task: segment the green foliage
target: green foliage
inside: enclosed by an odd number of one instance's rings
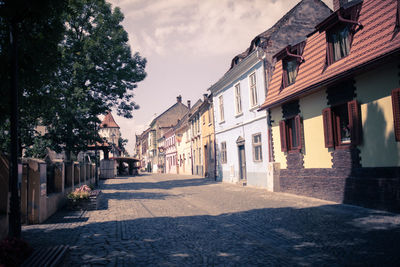
[[[50,145],[50,140],[47,139],[42,136],[37,136],[34,140],[32,146],[26,148],[25,155],[23,156],[27,157],[38,158],[44,159],[47,154],[48,150],[47,149]]]
[[[111,11],[111,5],[102,0],[70,0],[68,9],[65,14],[65,21],[66,29],[64,39],[60,48],[62,59],[56,76],[52,94],[54,106],[51,112],[52,116],[46,117],[44,121],[48,128],[49,139],[54,140],[52,148],[56,150],[64,149],[77,153],[85,148],[88,144],[98,139],[96,125],[99,124],[98,115],[104,113],[112,107],[116,105],[118,114],[130,118],[136,104],[132,101],[134,88],[136,88],[136,83],[144,79],[146,74],[144,70],[146,61],[137,54],[132,56],[128,42],[127,33],[120,24],[124,18],[118,7]]]
[[[61,56],[58,46],[62,39],[62,35],[64,27],[62,17],[62,13],[66,6],[66,0],[5,0],[3,5],[0,6],[0,63],[0,103],[0,149],[4,152],[8,151],[10,135],[6,132],[9,130],[10,90],[11,61],[10,52],[10,39],[9,28],[11,19],[19,21],[17,29],[18,35],[15,39],[18,41],[18,62],[19,108],[20,118],[19,122],[20,132],[20,143],[28,146],[33,144],[33,138],[37,134],[34,130],[42,113],[46,112],[47,108],[50,103],[47,98],[48,87]]]
[[[132,56],[128,42],[128,36],[121,24],[123,15],[118,7],[111,11],[111,5],[102,0],[72,0],[66,1],[38,0],[27,6],[33,10],[23,19],[19,29],[20,39],[19,75],[20,79],[20,117],[21,143],[28,147],[34,144],[37,148],[31,149],[29,153],[40,154],[40,147],[45,144],[57,152],[65,150],[68,157],[72,151],[75,155],[80,151],[85,150],[87,145],[99,139],[97,132],[98,115],[103,114],[112,107],[116,107],[117,114],[128,118],[132,117],[132,111],[139,107],[133,100],[133,90],[137,87],[137,83],[144,79],[146,75],[145,70],[146,60],[136,53]],[[8,111],[9,66],[1,66],[0,119],[0,143],[7,147]],[[6,62],[9,56],[8,45],[8,20],[0,19],[0,59]],[[43,137],[49,142],[37,141],[35,128],[39,122],[46,127],[47,131]]]

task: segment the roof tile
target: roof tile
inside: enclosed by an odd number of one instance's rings
[[[349,55],[342,59],[335,62],[328,66],[325,65],[326,55],[326,37],[325,32],[316,32],[308,38],[303,55],[305,62],[299,66],[297,78],[295,83],[281,90],[282,68],[282,61],[276,63],[266,100],[261,107],[261,109],[269,108],[290,100],[293,97],[307,92],[338,77],[343,73],[350,72],[363,65],[368,64],[377,59],[384,57],[393,52],[400,51],[400,34],[394,35],[395,24],[396,20],[396,10],[398,4],[396,0],[365,0],[361,6],[359,22],[365,27],[354,35],[352,46]]]

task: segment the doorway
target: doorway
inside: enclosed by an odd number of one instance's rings
[[[245,147],[243,143],[242,145],[238,145],[239,161],[239,176],[240,180],[246,180],[246,166],[245,151]]]

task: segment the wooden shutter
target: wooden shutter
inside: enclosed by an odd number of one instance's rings
[[[361,121],[360,110],[358,102],[355,100],[348,102],[348,108],[349,122],[351,137],[351,141],[352,145],[359,145],[361,142]]]
[[[322,110],[323,120],[324,133],[325,147],[327,148],[333,148],[334,146],[333,128],[332,115],[331,108],[326,108]]]
[[[283,88],[286,88],[288,85],[288,76],[286,63],[285,63],[283,59],[282,62],[282,84]]]
[[[327,40],[326,51],[326,65],[330,66],[333,62],[333,53],[332,55],[333,50],[333,46],[331,42],[330,42],[328,37],[325,39]],[[327,35],[330,33],[326,32]]]
[[[300,115],[297,115],[294,119],[295,121],[296,135],[298,145],[297,146],[295,149],[297,149],[301,150],[302,148],[302,142],[303,144],[302,135],[302,123]]]
[[[392,91],[392,107],[393,111],[394,127],[394,132],[396,141],[400,141],[400,88],[398,88],[393,90]]]
[[[283,120],[279,122],[280,133],[281,147],[282,152],[287,152],[287,144],[286,127],[286,122]]]

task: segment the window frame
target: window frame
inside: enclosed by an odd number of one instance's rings
[[[400,88],[395,88],[397,89],[392,90],[391,94],[392,102],[393,117],[394,129],[395,140],[396,142],[400,142]]]
[[[336,23],[338,24],[326,31],[327,54],[327,65],[330,65],[346,57],[350,54],[351,51],[352,41],[354,33],[351,28],[349,24],[345,23]],[[340,32],[347,28],[348,33],[347,36],[349,44],[348,50],[345,55],[344,55],[339,58],[335,58],[334,47],[334,43],[333,45],[332,39],[333,34],[340,35]]]
[[[224,111],[224,102],[223,95],[221,95],[218,97],[219,101],[219,107],[220,123],[221,123],[225,122]]]
[[[262,136],[260,131],[259,133],[252,134],[252,138],[253,156],[253,161],[256,162],[261,162],[263,161],[262,152]],[[256,159],[256,151],[258,147],[259,149],[259,159]],[[255,136],[256,137],[259,136],[259,142],[255,143],[254,140]]]
[[[298,115],[290,117],[284,119],[279,122],[280,133],[281,149],[282,152],[295,153],[299,152],[302,150],[303,146],[303,140],[302,125],[303,123],[300,114],[296,114]],[[293,132],[296,136],[297,144],[295,147],[293,144]],[[293,119],[293,123],[290,125],[294,125],[295,131],[289,126],[289,122],[292,122]]]
[[[328,107],[322,110],[323,122],[325,148],[342,149],[347,149],[361,144],[362,134],[362,129],[361,116],[360,105],[356,100],[352,100],[347,102],[332,106],[333,107]],[[337,126],[340,125],[340,121],[338,121],[338,115],[334,113],[337,112],[334,110],[343,105],[347,105],[348,126],[350,133],[350,142],[343,143],[341,140],[340,127]]]
[[[237,116],[243,114],[243,110],[241,96],[241,91],[240,82],[239,82],[234,85],[235,101],[235,115]]]
[[[249,99],[250,109],[252,109],[258,106],[258,102],[257,83],[257,78],[256,71],[255,71],[248,75],[249,92],[250,96]],[[252,76],[254,76],[254,84],[252,84]]]
[[[221,164],[226,164],[227,162],[227,152],[226,141],[222,142],[221,143]]]

